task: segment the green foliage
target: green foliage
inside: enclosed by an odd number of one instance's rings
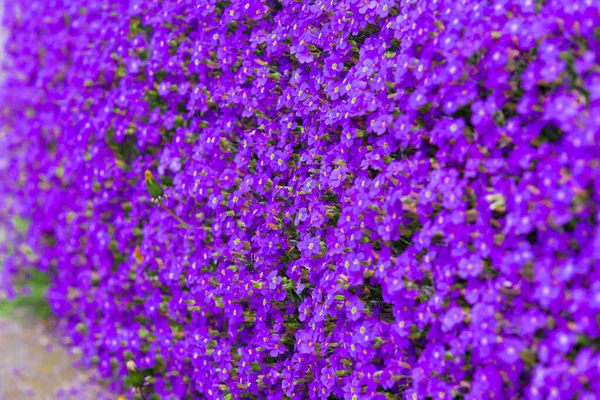
[[[26,275],[22,280],[27,282],[26,286],[30,289],[30,293],[26,294],[18,294],[14,299],[0,301],[0,318],[18,318],[19,314],[18,311],[24,311],[37,317],[43,320],[48,319],[52,313],[51,309],[48,302],[45,297],[45,294],[49,284],[49,280],[48,275],[37,270],[33,269],[27,271]],[[17,284],[17,287],[20,293],[25,286],[22,282]]]
[[[48,302],[45,297],[46,291],[49,285],[49,275],[31,267],[32,268],[23,268],[21,273],[16,278],[15,287],[17,294],[14,298],[2,300],[0,298],[0,318],[9,318],[18,319],[21,315],[26,314],[33,315],[42,320],[48,319],[52,313],[51,309]],[[26,235],[30,227],[31,221],[15,215],[12,219],[12,224],[15,230],[21,235]],[[23,252],[29,260],[33,260],[37,257],[29,246],[22,244],[16,248],[10,245],[7,248],[8,252],[19,251]],[[3,233],[2,226],[0,226],[0,242],[5,240]],[[3,269],[2,260],[2,254],[0,254],[0,269]]]

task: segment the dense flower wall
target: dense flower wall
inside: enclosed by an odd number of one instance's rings
[[[598,2],[573,0],[244,1],[144,0],[10,0],[3,21],[9,32],[2,99],[1,208],[32,223],[20,249],[6,261],[5,278],[32,262],[53,277],[48,297],[72,346],[119,391],[128,387],[126,361],[133,359],[146,378],[148,399],[219,398],[470,399],[595,399],[600,390],[600,155],[600,18]],[[151,202],[143,176],[147,169],[158,179],[168,197],[161,205]]]

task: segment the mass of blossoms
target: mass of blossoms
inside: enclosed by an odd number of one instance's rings
[[[144,381],[134,393],[145,398],[166,399],[596,399],[600,388],[600,4],[596,0],[7,0],[3,25],[8,32],[1,99],[0,170],[0,213],[6,221],[27,220],[30,228],[9,232],[15,243],[3,270],[3,290],[11,294],[11,280],[32,265],[52,278],[47,296],[67,343],[118,392],[133,397],[131,371]]]

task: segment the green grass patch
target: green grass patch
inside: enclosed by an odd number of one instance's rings
[[[9,318],[18,318],[18,311],[23,311],[26,313],[31,314],[43,320],[48,319],[52,313],[50,306],[45,296],[49,283],[48,275],[37,270],[32,269],[27,271],[22,282],[17,285],[18,292],[22,293],[24,288],[27,287],[31,290],[27,294],[18,294],[14,299],[0,301],[0,317]]]

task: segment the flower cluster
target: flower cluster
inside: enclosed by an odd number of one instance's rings
[[[10,255],[4,274],[13,274],[34,256],[38,267],[53,276],[48,298],[72,346],[120,391],[131,359],[145,376],[148,392],[163,398],[230,398],[464,399],[593,399],[600,390],[600,66],[599,4],[589,0],[405,0],[308,0],[130,0],[8,1],[4,24],[9,30],[4,86],[0,209],[33,221],[23,245],[32,251]],[[144,182],[144,171],[153,171],[167,196],[159,205],[152,203]]]

